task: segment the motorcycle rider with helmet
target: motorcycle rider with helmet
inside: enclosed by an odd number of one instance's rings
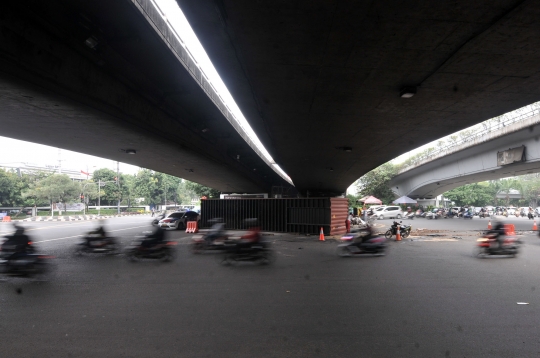
[[[95,241],[105,240],[107,238],[107,234],[106,232],[103,224],[101,224],[97,229],[90,231],[86,237],[85,236],[87,246],[90,247],[92,246],[92,242]]]
[[[13,252],[7,259],[8,261],[15,260],[22,257],[26,256],[31,246],[31,241],[28,235],[25,234],[25,228],[15,225],[15,234],[8,236],[8,239],[2,243],[2,251],[7,252]]]
[[[209,232],[204,238],[208,246],[212,245],[215,240],[223,236],[224,232],[225,225],[222,218],[215,218],[217,219],[212,219],[208,222],[213,222],[213,224]]]
[[[141,249],[145,250],[154,248],[160,244],[165,240],[165,230],[159,226],[158,226],[154,228],[153,232],[145,237],[145,239],[141,242],[140,247]]]
[[[501,222],[495,222],[494,228],[490,230],[486,233],[496,239],[498,243],[498,250],[502,250],[504,242],[504,238],[506,234],[504,224]]]
[[[236,251],[239,252],[243,249],[250,249],[255,244],[259,243],[261,240],[260,228],[257,226],[258,220],[256,219],[245,219],[244,222],[249,226],[249,230],[247,234],[241,236],[236,245]]]

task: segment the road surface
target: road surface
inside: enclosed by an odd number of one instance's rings
[[[95,222],[27,223],[28,231],[43,251],[56,256],[57,271],[49,282],[34,282],[22,279],[11,279],[0,284],[0,331],[2,356],[9,357],[370,357],[534,357],[540,356],[540,339],[537,334],[540,323],[540,238],[529,234],[522,237],[525,242],[522,254],[514,259],[477,259],[472,256],[474,236],[448,241],[424,240],[391,242],[388,255],[381,257],[339,258],[335,254],[336,241],[318,242],[317,238],[292,235],[270,235],[278,260],[268,267],[245,264],[234,267],[219,266],[213,254],[191,255],[188,250],[189,235],[178,231],[170,232],[170,237],[179,240],[176,259],[173,263],[146,262],[130,263],[121,255],[114,257],[72,257],[71,251],[83,232],[95,227]],[[149,228],[150,217],[108,219],[108,228],[126,244],[137,234]],[[463,229],[475,224],[479,231],[486,222],[476,219],[466,223],[456,219],[443,224]],[[413,226],[424,227],[435,224],[426,220],[413,220]]]

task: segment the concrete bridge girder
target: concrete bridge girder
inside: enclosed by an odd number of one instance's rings
[[[412,198],[432,198],[454,188],[471,183],[533,173],[540,172],[540,128],[534,126],[511,133],[492,140],[437,159],[398,175],[391,182],[391,188],[399,196],[406,195]],[[497,152],[517,147],[525,145],[525,161],[503,166],[497,166]]]

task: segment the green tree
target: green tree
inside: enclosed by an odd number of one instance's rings
[[[46,199],[51,205],[51,210],[53,203],[57,202],[66,204],[74,201],[79,198],[79,195],[81,191],[80,183],[72,181],[66,174],[53,174],[37,182],[24,192],[23,195],[27,197],[34,197],[38,199]]]
[[[509,196],[510,190],[518,190],[521,194],[523,189],[520,181],[515,179],[502,179],[504,180],[500,180],[500,184],[499,191],[496,193],[500,195],[504,193],[505,197],[506,206],[508,206],[510,202],[510,198]]]
[[[478,207],[487,205],[491,204],[495,193],[493,188],[486,182],[477,183],[469,184],[459,187],[453,189],[445,193],[444,192],[444,196],[454,202],[459,206],[469,205]]]
[[[158,178],[158,184],[161,188],[163,193],[163,198],[166,200],[167,204],[172,202],[178,205],[178,197],[177,190],[178,186],[182,179],[169,175],[161,173],[156,173],[156,177]]]
[[[389,162],[380,166],[369,172],[360,178],[357,185],[359,195],[362,196],[372,195],[380,199],[384,203],[390,203],[397,197],[390,188],[390,181],[397,173],[398,167]]]
[[[100,201],[101,205],[116,205],[118,200],[121,196],[120,190],[116,181],[117,173],[109,168],[103,168],[98,170],[94,171],[92,180],[96,183],[100,181],[105,183],[100,190]]]
[[[87,180],[80,183],[81,189],[81,193],[84,197],[84,202],[87,210],[88,210],[88,206],[91,202],[97,205],[98,193],[98,184],[92,180]]]
[[[178,185],[177,187],[177,191],[178,203],[187,205],[191,204],[193,200],[198,200],[199,198],[198,194],[194,191],[191,189],[187,187],[187,182],[186,180],[182,180]]]
[[[22,173],[18,175],[16,199],[15,200],[17,206],[45,206],[50,204],[48,200],[43,198],[39,198],[35,196],[29,195],[29,190],[37,185],[35,184],[51,175],[51,173],[36,171],[34,172]]]
[[[146,169],[141,169],[137,174],[134,179],[134,189],[136,196],[144,198],[144,204],[147,205],[157,204],[161,202],[160,198],[162,193],[160,189],[158,184],[158,180],[155,176],[153,171]]]
[[[523,193],[523,197],[525,201],[526,206],[530,206],[535,207],[538,205],[538,198],[540,195],[540,179],[538,174],[532,174],[530,175],[526,175],[520,178],[522,182]]]
[[[20,193],[21,179],[12,171],[7,171],[3,169],[0,169],[0,204],[4,206],[13,206],[21,204],[22,199]]]
[[[358,206],[357,201],[360,197],[356,195],[348,194],[346,196],[348,200],[348,206],[349,208],[353,207],[357,207]]]
[[[185,180],[187,189],[192,191],[200,197],[205,196],[208,198],[219,198],[221,193],[220,191],[194,182],[189,181]]]
[[[122,204],[130,207],[134,201],[136,197],[135,184],[135,175],[121,174],[120,177],[120,187],[122,200]]]

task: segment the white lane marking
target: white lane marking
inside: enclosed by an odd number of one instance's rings
[[[34,241],[37,243],[46,242],[61,240],[84,236],[84,234],[79,234],[81,235],[77,235],[68,237],[52,239],[38,241]],[[148,225],[143,225],[145,226],[140,226],[127,228],[114,230],[110,230],[109,232],[112,232],[123,231],[137,228],[148,227]]]
[[[67,226],[79,225],[83,225],[87,224],[90,225],[95,226],[96,223],[99,223],[99,221],[84,221],[82,222],[76,222],[68,224],[57,225],[53,225],[45,227],[35,228],[29,228],[24,230],[26,231],[41,230],[48,229],[52,229],[59,228]],[[133,222],[121,223],[123,224],[127,224],[140,223],[140,221],[136,221],[138,222]]]

